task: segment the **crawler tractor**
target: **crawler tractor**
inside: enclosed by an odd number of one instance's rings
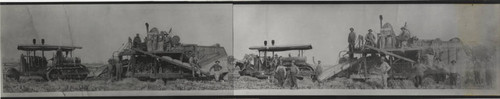
[[[26,52],[20,56],[20,67],[14,68],[9,68],[7,71],[7,77],[14,79],[19,80],[20,76],[39,76],[47,80],[68,79],[85,79],[89,73],[89,71],[85,66],[81,64],[81,59],[77,57],[73,57],[72,51],[76,49],[80,49],[83,47],[73,46],[49,45],[44,45],[44,39],[41,40],[41,44],[36,44],[36,39],[33,39],[33,45],[19,45],[16,49]],[[50,51],[55,52],[55,55],[50,59],[46,59],[45,54]],[[38,52],[42,55],[37,55]]]

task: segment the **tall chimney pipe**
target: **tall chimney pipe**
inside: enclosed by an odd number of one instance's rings
[[[272,40],[271,43],[273,47],[275,43],[275,40]]]
[[[146,29],[146,33],[150,32],[149,31],[149,24],[147,23],[145,23],[147,31]]]
[[[382,29],[382,24],[383,16],[381,15],[379,15],[380,22],[380,26]]]

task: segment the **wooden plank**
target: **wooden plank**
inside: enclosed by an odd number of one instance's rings
[[[389,52],[385,50],[376,48],[371,46],[365,45],[364,44],[365,47],[376,50],[385,54],[393,56],[407,61],[414,63],[415,61],[412,60],[408,58],[406,58],[402,56]]]
[[[322,73],[318,76],[318,80],[322,81],[323,80],[330,78],[330,77],[336,75],[334,74],[340,73],[340,72],[345,70],[352,66],[352,65],[357,63],[361,61],[362,60],[364,60],[364,58],[361,58],[357,60],[356,61],[343,63],[335,65],[331,67],[324,69]]]

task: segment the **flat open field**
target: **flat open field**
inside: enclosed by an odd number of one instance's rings
[[[6,79],[3,80],[3,88],[4,92],[11,93],[34,92],[53,92],[88,91],[116,91],[139,90],[220,90],[243,89],[287,89],[290,87],[279,87],[276,80],[260,79],[247,76],[240,76],[234,73],[227,76],[225,81],[221,82],[217,82],[210,80],[188,80],[184,79],[168,80],[165,82],[161,80],[156,80],[142,81],[135,78],[128,78],[118,81],[112,81],[106,78],[89,78],[85,80],[68,80],[46,81],[38,77],[22,77],[20,81],[14,81]],[[345,78],[334,78],[321,82],[323,83],[314,82],[308,77],[304,77],[304,79],[298,81],[299,89],[378,89],[383,88],[377,80],[370,80],[362,82],[360,81],[355,81]],[[391,89],[395,89],[408,88],[413,89],[415,88],[411,80],[397,81],[392,80],[388,82]],[[423,88],[439,89],[448,88],[454,88],[448,85],[434,83],[431,79],[426,79]],[[99,70],[96,65],[94,66],[87,66],[92,70]]]

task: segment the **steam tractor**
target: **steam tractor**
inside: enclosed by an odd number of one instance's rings
[[[16,68],[9,68],[7,71],[7,77],[19,80],[20,76],[40,76],[46,80],[69,79],[85,79],[89,73],[87,67],[81,64],[81,59],[77,57],[73,57],[72,51],[76,49],[80,49],[83,47],[73,46],[49,45],[45,45],[45,40],[43,39],[41,40],[41,44],[36,44],[36,39],[33,39],[33,45],[18,45],[17,49],[26,52],[20,56],[20,67]],[[46,59],[45,52],[52,51],[56,54],[50,59]]]
[[[254,56],[252,56],[249,60],[250,62],[239,63],[239,65],[242,70],[240,71],[240,75],[246,75],[254,77],[261,79],[265,79],[271,76],[278,65],[283,65],[289,67],[292,63],[290,62],[295,61],[295,63],[299,68],[301,72],[304,72],[299,76],[310,76],[314,70],[309,63],[306,62],[307,58],[303,55],[304,51],[304,50],[308,50],[312,49],[312,45],[274,45],[274,39],[271,46],[267,46],[267,41],[263,42],[265,46],[255,46],[248,48],[251,50],[257,50],[259,54],[260,55]],[[291,56],[291,55],[283,57],[277,55],[275,52],[283,52],[286,51],[298,51],[298,56]],[[268,57],[268,54],[272,54],[270,55]],[[252,63],[254,64],[249,64]]]
[[[229,64],[227,61],[228,56],[224,48],[217,44],[210,46],[202,46],[195,44],[184,44],[180,43],[180,37],[176,35],[174,36],[170,35],[171,29],[169,32],[163,31],[159,32],[154,28],[150,30],[148,24],[146,23],[147,32],[148,36],[144,42],[138,42],[135,38],[134,41],[130,40],[124,48],[115,52],[109,62],[111,66],[109,69],[113,77],[119,80],[125,77],[129,77],[143,79],[166,79],[189,78],[198,78],[202,77],[207,78],[214,78],[213,74],[210,73],[209,68],[217,62],[218,60],[220,65],[224,68]],[[227,69],[222,69],[225,70],[221,77],[227,74]]]

